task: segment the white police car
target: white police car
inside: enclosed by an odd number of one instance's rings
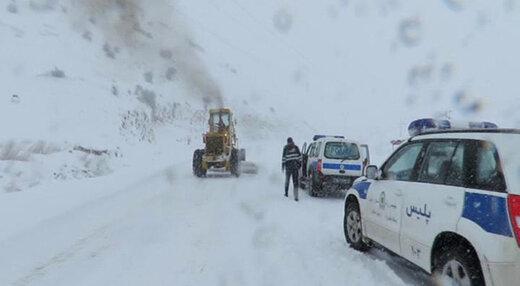
[[[308,188],[311,196],[316,196],[327,191],[335,191],[341,189],[346,189],[350,187],[354,181],[362,175],[365,168],[369,163],[369,155],[368,146],[347,140],[342,136],[335,136],[315,135],[309,146],[305,143],[303,147],[302,184]]]
[[[358,179],[347,193],[345,204],[344,229],[347,242],[354,248],[363,251],[373,243],[380,245],[401,256],[452,285],[520,285],[520,151],[520,130],[492,129],[471,129],[461,130],[438,128],[438,131],[430,131],[413,136],[396,150],[379,169],[375,166],[367,166],[366,177]]]

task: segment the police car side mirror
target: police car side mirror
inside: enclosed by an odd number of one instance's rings
[[[366,169],[366,177],[371,180],[375,180],[379,178],[379,170],[377,166],[373,165],[369,165]]]

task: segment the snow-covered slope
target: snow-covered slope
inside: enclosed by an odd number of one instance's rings
[[[3,84],[2,103],[0,107],[0,124],[2,148],[1,164],[4,171],[0,181],[4,190],[9,192],[22,190],[46,180],[93,177],[109,173],[123,163],[117,162],[156,141],[156,128],[175,123],[177,129],[168,140],[183,140],[191,131],[190,122],[198,130],[202,127],[200,113],[202,106],[198,100],[192,100],[186,91],[180,87],[179,73],[168,46],[154,46],[132,38],[133,28],[126,29],[130,8],[117,6],[116,0],[104,7],[102,1],[11,1],[1,10],[0,31],[2,39],[0,76]],[[131,146],[136,144],[140,145],[133,150]],[[102,154],[91,154],[93,150]]]
[[[243,140],[272,137],[283,143],[283,137],[292,135],[301,143],[315,132],[341,134],[371,144],[378,162],[390,149],[389,140],[402,136],[407,123],[417,117],[449,117],[459,120],[490,120],[505,126],[518,126],[519,118],[514,111],[520,106],[515,76],[520,68],[514,59],[520,44],[518,31],[510,28],[519,25],[517,1],[431,1],[427,3],[412,3],[394,0],[376,1],[212,1],[206,0],[186,1],[90,0],[8,0],[0,11],[2,102],[0,113],[1,142],[6,145],[52,144],[62,151],[69,151],[78,146],[110,151],[112,158],[118,149],[140,141],[153,142],[159,126],[176,124],[184,127],[170,132],[172,141],[194,134],[198,136],[203,129],[204,107],[226,105],[235,109],[243,126]],[[5,190],[23,189],[29,185],[9,187],[4,183]],[[76,166],[87,173],[97,172],[86,166]],[[41,175],[48,178],[55,170]],[[12,174],[21,166],[13,166]]]

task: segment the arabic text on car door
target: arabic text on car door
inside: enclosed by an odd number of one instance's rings
[[[400,254],[400,243],[399,236],[401,225],[401,212],[403,200],[403,190],[407,188],[413,187],[413,182],[410,182],[414,176],[417,162],[423,148],[423,143],[413,143],[404,146],[394,153],[383,166],[382,171],[381,178],[372,182],[367,196],[368,202],[368,207],[367,222],[365,223],[367,235],[389,249]]]
[[[431,265],[430,254],[436,235],[444,231],[455,231],[457,223],[462,211],[464,200],[463,176],[465,144],[456,140],[437,141],[425,142],[426,150],[421,166],[419,166],[414,187],[403,189],[403,198],[401,240],[401,255],[425,269],[429,269]]]

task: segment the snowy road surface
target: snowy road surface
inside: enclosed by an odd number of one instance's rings
[[[0,237],[0,285],[271,285],[409,285],[426,283],[424,274],[415,275],[416,269],[408,269],[403,263],[377,250],[368,255],[361,254],[346,247],[342,231],[342,199],[337,197],[314,199],[303,193],[299,204],[282,196],[281,177],[261,172],[257,176],[245,175],[238,179],[224,176],[202,179],[197,179],[192,176],[186,162],[182,168],[172,167],[142,179],[129,187],[114,188],[109,184],[91,183],[90,201],[75,204],[66,198],[79,197],[74,191],[39,197],[33,193],[26,198],[28,207],[53,208],[60,209],[61,201],[67,201],[71,209],[40,221],[35,214],[39,210],[4,210],[0,215],[21,216],[18,226],[10,227]],[[23,218],[23,212],[33,214],[35,218]]]

